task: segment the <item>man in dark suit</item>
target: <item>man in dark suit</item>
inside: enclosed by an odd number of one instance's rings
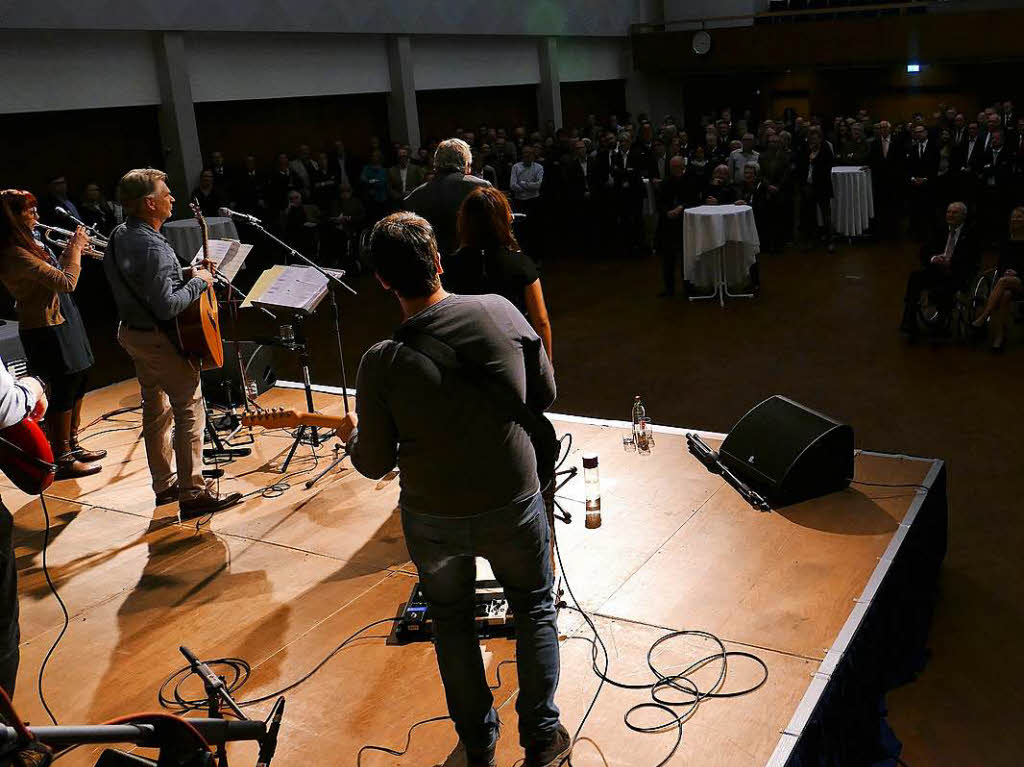
[[[245,168],[235,176],[231,197],[239,210],[262,218],[266,211],[265,188],[266,180],[263,173],[257,170],[256,156],[250,154],[245,157]]]
[[[983,235],[989,243],[1002,240],[1006,228],[1008,215],[1013,202],[1012,196],[1014,159],[1011,149],[1005,146],[1004,133],[1000,127],[992,132],[988,148],[983,153],[978,163],[978,216]]]
[[[913,338],[918,334],[916,315],[922,292],[928,290],[932,301],[941,313],[951,311],[957,290],[967,282],[979,266],[979,249],[971,231],[965,225],[968,207],[962,202],[953,202],[947,207],[945,218],[946,225],[937,231],[921,250],[922,269],[912,273],[908,279],[901,330]]]
[[[441,142],[436,150],[434,159],[435,177],[412,191],[405,199],[405,207],[428,220],[434,230],[442,258],[454,252],[457,248],[456,220],[459,207],[465,198],[478,186],[491,186],[487,181],[470,175],[472,158],[470,147],[463,140],[451,138]]]
[[[831,202],[833,194],[831,175],[831,170],[834,164],[834,152],[828,143],[824,141],[820,126],[812,126],[808,132],[807,143],[803,146],[796,163],[796,177],[800,198],[800,225],[809,243],[813,243],[819,231],[818,221],[820,216],[822,233],[821,237],[827,244],[828,252],[834,252],[835,248],[832,238],[831,225]]]
[[[347,184],[354,189],[359,185],[362,167],[358,161],[348,153],[344,143],[340,138],[334,141],[333,150],[328,153],[329,173],[336,178],[339,186]]]
[[[936,183],[939,162],[938,153],[935,143],[930,140],[925,125],[919,124],[914,126],[912,143],[907,150],[904,161],[904,174],[906,179],[910,212],[911,231],[918,240],[924,240],[931,229],[933,211],[934,189]]]
[[[402,147],[398,150],[396,164],[388,170],[388,189],[392,202],[396,208],[401,208],[402,203],[406,196],[423,183],[424,172],[421,167],[411,164],[408,148]]]
[[[950,129],[954,147],[959,148],[963,147],[966,143],[968,138],[968,131],[965,116],[961,113],[957,113],[954,118]]]
[[[881,120],[878,125],[877,134],[871,146],[868,162],[872,172],[872,181],[875,206],[875,218],[879,236],[894,236],[900,216],[902,183],[901,168],[902,156],[887,120]]]
[[[683,212],[686,207],[694,204],[695,194],[690,181],[685,174],[685,158],[676,155],[669,162],[669,173],[658,187],[657,200],[659,219],[657,231],[656,246],[662,262],[663,290],[658,297],[669,297],[675,294],[675,277],[676,263],[680,264],[681,276],[685,280],[682,270],[683,236]]]
[[[591,195],[591,204],[597,219],[596,227],[601,255],[610,256],[616,252],[616,240],[618,236],[617,221],[618,216],[615,183],[613,168],[616,164],[624,164],[625,159],[618,154],[617,134],[607,131],[600,136],[600,145],[588,163],[588,170],[590,174],[589,187]]]

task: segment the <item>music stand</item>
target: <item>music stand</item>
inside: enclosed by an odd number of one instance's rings
[[[338,304],[335,292],[336,287],[342,287],[353,296],[358,295],[357,291],[339,278],[345,276],[344,270],[326,269],[317,264],[290,245],[271,233],[256,219],[247,219],[248,224],[283,249],[286,253],[286,258],[295,258],[309,267],[314,269],[326,278],[332,311],[332,323],[337,343],[343,398],[343,408],[346,416],[350,413],[348,398],[347,378],[343,354],[343,345]],[[308,394],[307,403],[312,411],[312,396]],[[308,371],[304,380],[305,387],[309,390]]]
[[[298,352],[302,374],[307,410],[311,412],[315,409],[313,399],[310,372],[310,357],[308,340],[303,330],[303,322],[314,313],[321,301],[330,293],[327,280],[323,278],[323,270],[314,270],[298,265],[275,265],[264,272],[257,280],[243,306],[249,305],[270,306],[293,315],[293,340],[285,344],[285,348]],[[293,442],[281,467],[282,473],[286,472],[299,444],[305,443],[317,447],[328,438],[321,438],[318,426],[302,424],[297,430]]]
[[[208,240],[209,257],[215,268],[214,272],[215,284],[226,287],[228,294],[227,301],[232,322],[232,327],[236,328],[237,319],[235,312],[231,310],[231,292],[237,293],[244,299],[248,298],[245,293],[233,285],[233,281],[254,246],[227,239],[229,240]],[[204,409],[205,413],[205,431],[213,447],[203,449],[204,463],[218,465],[222,462],[250,455],[251,448],[230,446],[220,437],[207,405]],[[236,353],[242,377],[243,400],[248,413],[248,387],[237,342],[235,342]],[[204,250],[202,246],[193,259],[191,266],[197,266],[204,258]],[[269,316],[276,319],[275,315],[264,307],[258,307]],[[220,472],[219,468],[209,473],[218,477]],[[228,440],[238,431],[236,427],[231,433]]]

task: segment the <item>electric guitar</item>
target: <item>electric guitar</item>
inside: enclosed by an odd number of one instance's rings
[[[191,360],[198,362],[200,369],[205,370],[219,368],[223,365],[224,355],[216,295],[213,287],[209,286],[195,301],[175,318],[173,335],[182,354]],[[203,258],[209,260],[209,241],[207,224],[197,203],[193,202],[190,206],[201,229],[203,241]]]
[[[336,429],[340,426],[344,419],[340,416],[331,416],[282,408],[274,408],[272,409],[247,413],[240,416],[242,426],[261,426],[269,429],[278,428],[288,428],[303,425],[311,425],[325,428]]]
[[[49,441],[36,421],[26,418],[20,422],[0,431],[0,469],[17,488],[31,495],[39,495],[53,483],[57,468]]]

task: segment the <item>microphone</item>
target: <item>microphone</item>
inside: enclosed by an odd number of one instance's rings
[[[260,746],[257,764],[257,767],[269,767],[272,759],[276,751],[278,736],[285,706],[285,700],[282,695],[276,702],[269,718],[270,724],[264,738],[260,740]]]
[[[54,211],[57,215],[87,229],[91,229],[91,227],[87,225],[82,221],[73,215],[62,206],[55,206]]]
[[[225,207],[218,208],[219,215],[232,218],[232,219],[255,225],[261,225],[262,221],[257,217],[247,214],[235,211]]]
[[[217,692],[240,719],[246,719],[244,714],[232,698],[223,679],[217,676],[209,666],[198,658],[190,649],[180,645],[179,650],[189,662],[193,673],[197,674],[203,681],[209,693]]]

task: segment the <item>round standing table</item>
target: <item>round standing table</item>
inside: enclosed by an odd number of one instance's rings
[[[202,246],[202,235],[197,221],[192,218],[164,222],[161,231],[171,245],[180,260],[184,263],[191,263]],[[208,217],[206,220],[210,239],[231,239],[238,240],[239,236],[233,221],[227,217]]]
[[[831,172],[833,191],[833,213],[832,217],[833,227],[836,233],[849,237],[862,235],[867,229],[874,214],[871,172],[869,168],[858,166],[834,166]]]
[[[684,210],[684,277],[688,282],[698,285],[713,285],[713,291],[708,295],[690,296],[690,301],[717,297],[723,307],[725,297],[753,297],[754,293],[730,293],[728,285],[747,284],[751,265],[755,264],[760,245],[752,208],[746,205],[705,205]]]

